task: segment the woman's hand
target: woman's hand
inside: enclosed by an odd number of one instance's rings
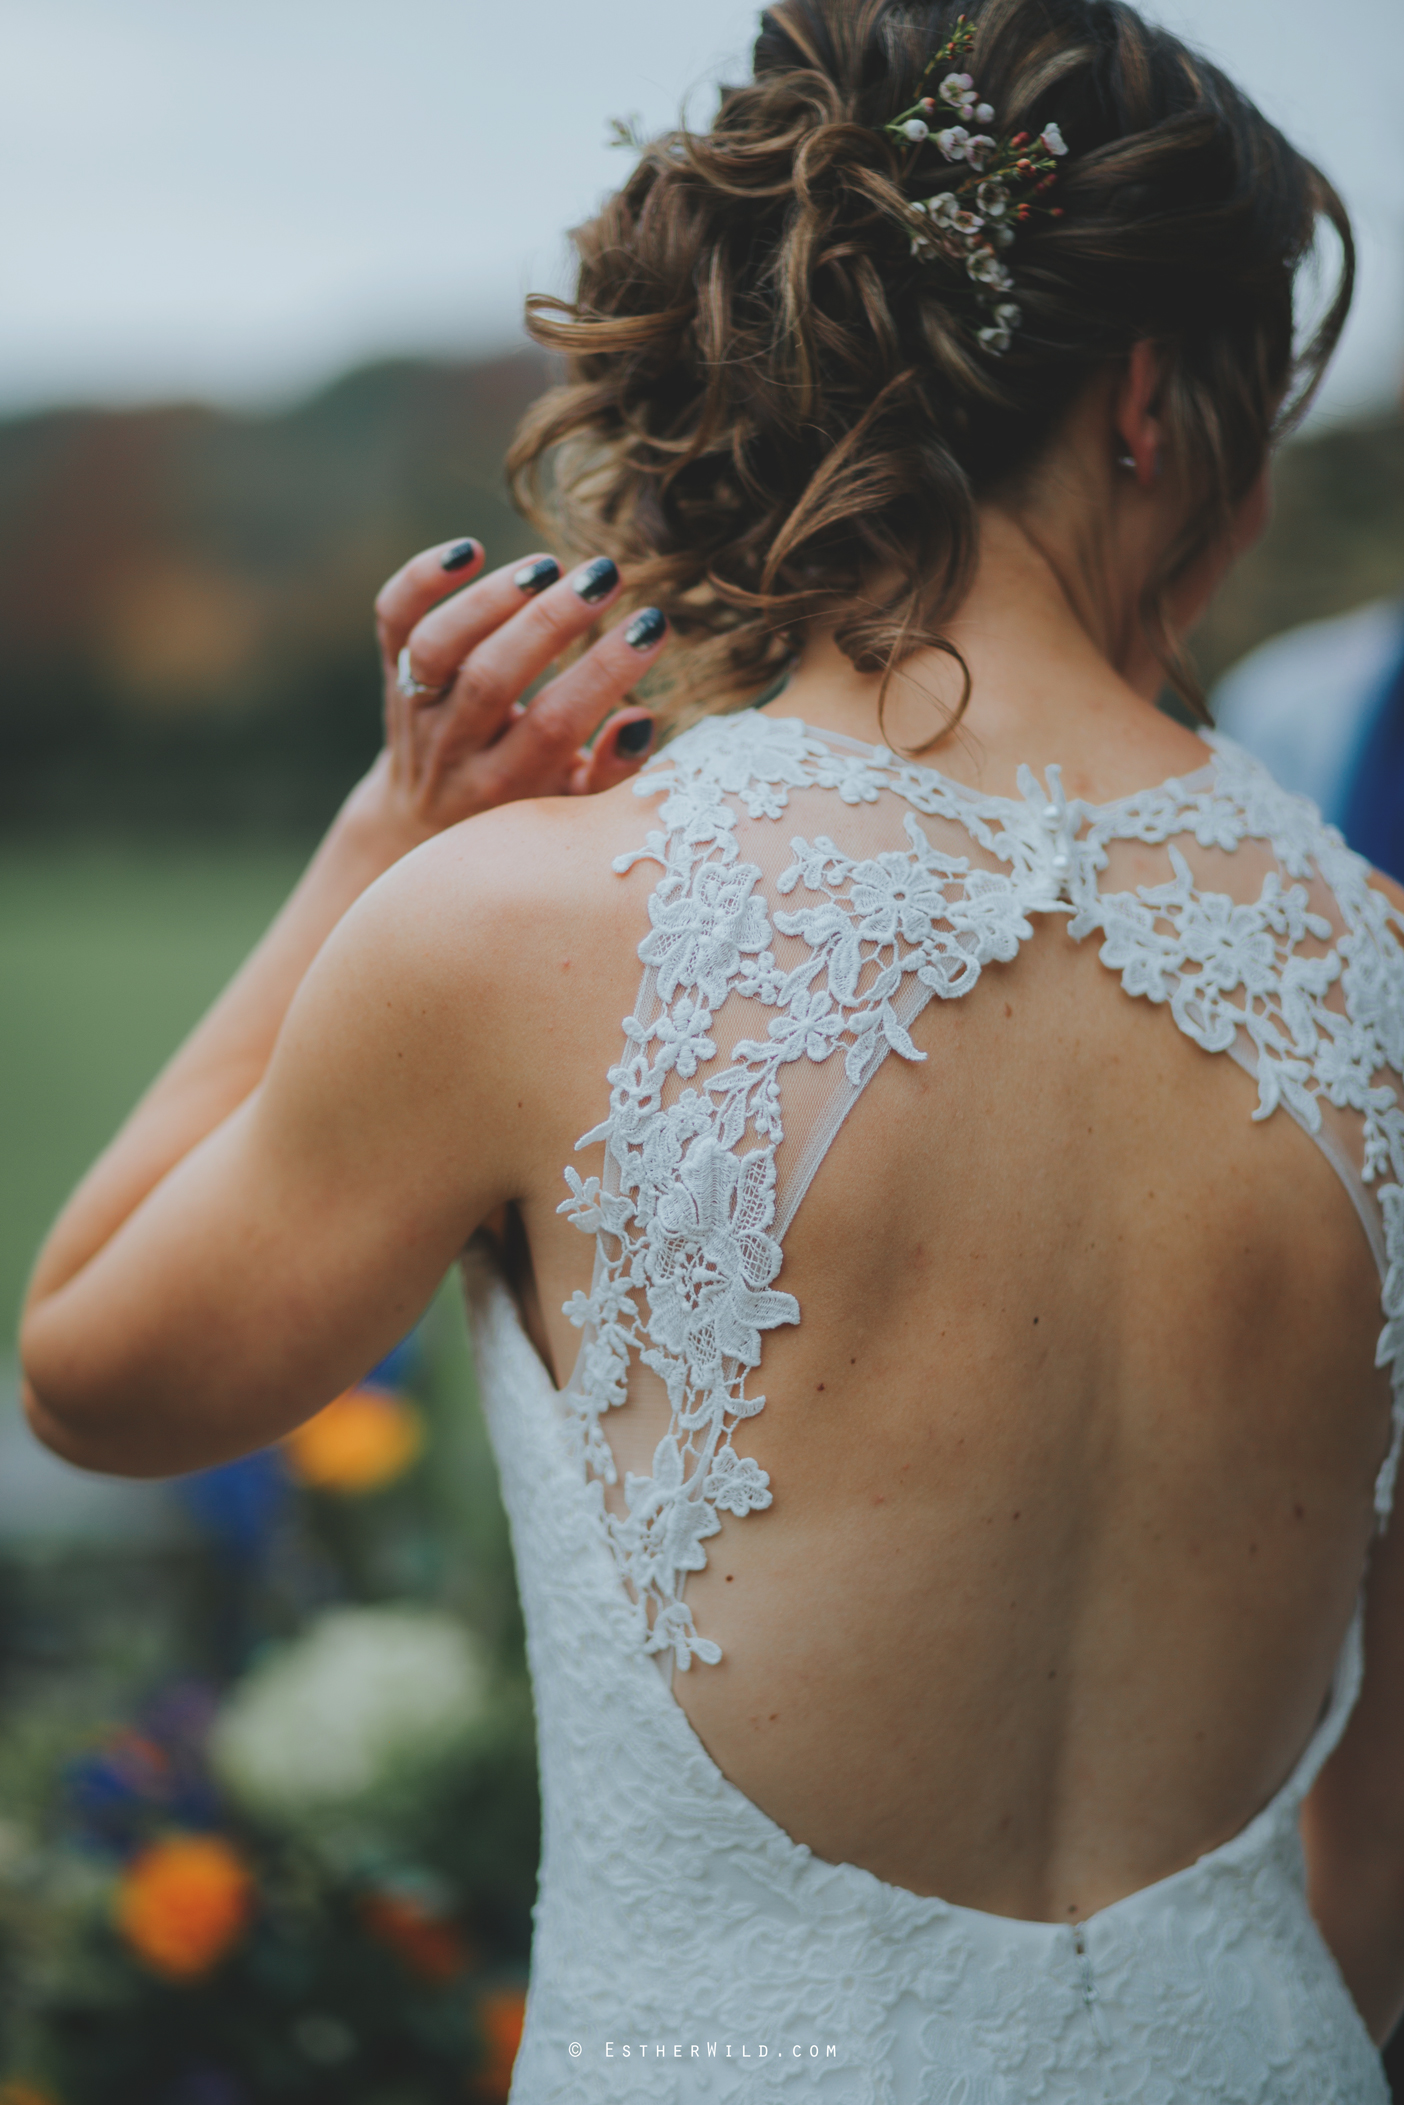
[[[636,771],[648,754],[654,729],[648,710],[627,705],[627,695],[660,654],[668,632],[663,615],[650,608],[610,631],[524,703],[522,696],[614,603],[622,586],[612,560],[599,557],[563,577],[555,558],[542,554],[484,576],[481,545],[468,540],[420,553],[390,579],[377,598],[376,613],[385,680],[386,749],[351,801],[356,817],[368,812],[413,843],[491,807],[523,798],[592,792],[612,786]]]

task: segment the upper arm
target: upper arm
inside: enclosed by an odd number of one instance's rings
[[[86,1466],[160,1475],[203,1465],[275,1439],[363,1373],[416,1321],[467,1237],[513,1190],[510,1130],[492,1109],[511,1056],[513,921],[530,903],[502,882],[504,830],[475,823],[416,852],[366,893],[329,938],[289,1009],[264,1079],[252,1096],[176,1165],[77,1276],[38,1303],[25,1322],[23,1353],[36,1426],[50,1443]],[[519,807],[512,834],[532,825]]]

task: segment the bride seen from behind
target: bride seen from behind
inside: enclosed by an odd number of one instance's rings
[[[512,1518],[538,1698],[547,1839],[518,2102],[815,2087],[846,2100],[1382,2100],[1379,2040],[1404,2002],[1404,1553],[1388,1516],[1404,1162],[1404,902],[1250,763],[1155,706],[1168,672],[1196,712],[1182,640],[1266,514],[1268,454],[1319,379],[1349,303],[1350,232],[1331,188],[1216,70],[1112,0],[781,0],[710,131],[658,140],[587,229],[575,306],[535,302],[535,329],[569,364],[513,449],[514,473],[578,559],[492,572],[474,541],[416,556],[380,595],[387,744],[264,941],[71,1199],[38,1260],[22,1335],[29,1415],[41,1439],[83,1466],[159,1476],[273,1441],[364,1372],[409,1328],[465,1245],[485,1396]],[[693,2039],[720,2026],[786,2053],[766,2071],[624,2061],[613,2042]],[[1345,245],[1342,288],[1311,342],[1294,349],[1292,284],[1325,216]],[[630,697],[654,664],[658,722],[680,731],[637,782],[655,715]]]

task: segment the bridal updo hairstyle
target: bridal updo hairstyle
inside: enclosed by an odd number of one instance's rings
[[[710,131],[676,130],[646,145],[626,183],[574,237],[580,267],[574,303],[538,296],[527,303],[531,334],[565,357],[566,379],[528,413],[508,460],[518,503],[581,552],[606,551],[628,567],[632,601],[661,606],[682,641],[672,677],[687,714],[752,701],[776,678],[812,623],[826,624],[858,668],[884,672],[941,636],[969,586],[978,552],[978,502],[1017,493],[1069,406],[1093,376],[1150,337],[1165,360],[1159,412],[1190,514],[1143,608],[1149,633],[1183,699],[1205,714],[1193,672],[1176,655],[1161,611],[1166,593],[1224,533],[1276,440],[1308,403],[1344,324],[1354,269],[1349,221],[1333,188],[1219,70],[1118,0],[780,0],[763,15],[750,83],[724,90]],[[951,187],[960,174],[930,143],[911,154],[881,129],[936,85],[924,71],[963,17],[974,34],[966,69],[1003,139],[1057,124],[1069,151],[1058,163],[1057,217],[1036,210],[1004,253],[1021,321],[1001,355],[978,340],[985,314],[961,261],[913,253],[911,205]],[[1339,286],[1308,343],[1294,337],[1294,283],[1325,215],[1343,252]]]

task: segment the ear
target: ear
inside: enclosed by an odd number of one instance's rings
[[[1134,344],[1124,373],[1113,398],[1113,424],[1119,451],[1134,468],[1136,482],[1142,490],[1151,487],[1160,475],[1163,428],[1155,412],[1161,389],[1162,363],[1158,347],[1148,338]]]

